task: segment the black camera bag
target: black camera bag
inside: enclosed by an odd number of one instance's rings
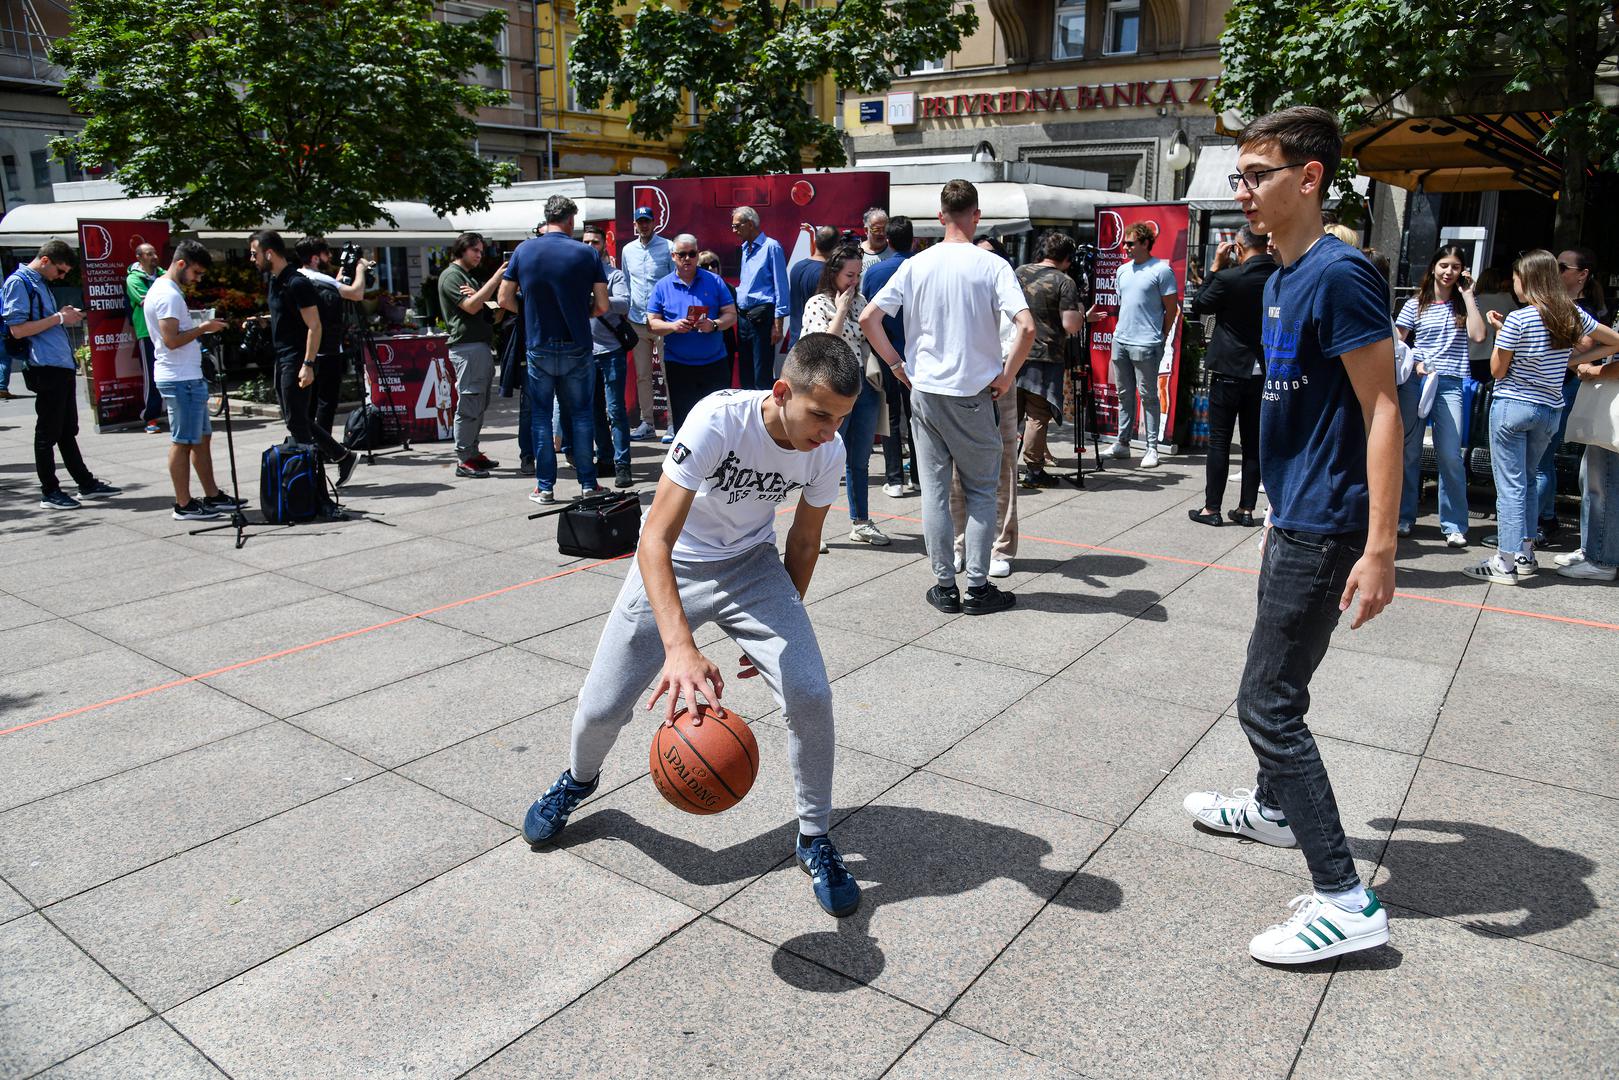
[[[634,550],[638,541],[641,519],[641,507],[639,497],[633,494],[606,492],[553,509],[530,515],[530,519],[559,514],[558,533],[558,548],[562,555],[609,560]]]

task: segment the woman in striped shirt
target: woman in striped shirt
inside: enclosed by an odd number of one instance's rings
[[[1416,375],[1438,374],[1438,394],[1431,417],[1439,478],[1439,512],[1441,528],[1449,547],[1465,547],[1468,518],[1466,478],[1462,441],[1464,386],[1469,374],[1469,341],[1483,342],[1487,326],[1474,298],[1473,283],[1465,271],[1465,251],[1454,245],[1442,247],[1433,257],[1416,295],[1405,303],[1396,320],[1397,331],[1411,347],[1417,363]],[[1405,484],[1414,490],[1419,483],[1420,445],[1417,455],[1408,455],[1405,464]]]
[[[1492,463],[1497,495],[1498,551],[1493,557],[1465,570],[1469,576],[1496,584],[1513,585],[1536,572],[1533,532],[1537,502],[1533,468],[1557,431],[1563,405],[1563,381],[1571,365],[1571,350],[1583,337],[1592,336],[1597,348],[1581,355],[1574,363],[1586,363],[1619,350],[1619,334],[1600,325],[1570,299],[1560,280],[1556,257],[1545,250],[1526,252],[1514,265],[1514,289],[1529,305],[1501,317],[1492,356],[1491,372],[1497,381],[1490,413]]]

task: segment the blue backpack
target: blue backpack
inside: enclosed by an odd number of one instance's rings
[[[265,450],[262,456],[260,506],[266,522],[272,524],[286,524],[329,518],[333,513],[333,505],[326,486],[326,480],[314,447],[295,443],[290,438],[280,444],[274,445]]]

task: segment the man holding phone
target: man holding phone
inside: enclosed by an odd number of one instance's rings
[[[673,240],[672,251],[675,272],[657,283],[647,306],[649,331],[663,339],[665,372],[671,411],[671,432],[676,432],[693,406],[708,394],[731,387],[731,369],[723,332],[737,322],[737,309],[726,284],[719,276],[698,266],[699,241],[690,233],[682,233]]]

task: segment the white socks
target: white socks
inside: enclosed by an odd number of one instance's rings
[[[1347,912],[1358,913],[1364,910],[1371,901],[1363,883],[1358,882],[1353,888],[1342,892],[1332,893],[1316,890],[1315,895],[1318,899],[1332,904]]]

